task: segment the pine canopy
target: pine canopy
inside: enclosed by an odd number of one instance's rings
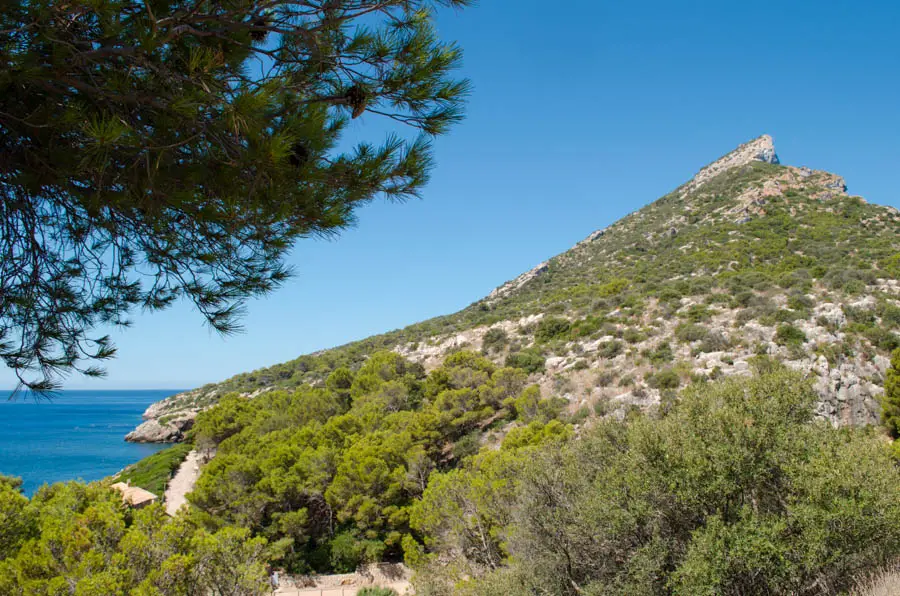
[[[283,258],[297,238],[334,233],[353,221],[354,208],[377,197],[404,199],[418,194],[432,165],[429,139],[459,120],[468,83],[451,75],[460,60],[460,49],[437,38],[431,23],[438,5],[461,7],[469,0],[146,0],[38,0],[3,3],[0,9],[0,252],[0,356],[28,389],[52,390],[67,371],[103,375],[95,362],[114,356],[115,348],[95,330],[104,325],[127,325],[134,308],[159,310],[182,298],[189,298],[217,331],[232,332],[244,299],[276,289],[289,275]],[[366,113],[408,125],[412,133],[350,145],[341,137],[349,121]]]

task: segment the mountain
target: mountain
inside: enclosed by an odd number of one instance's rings
[[[764,135],[714,161],[679,188],[508,282],[460,312],[234,377],[168,398],[148,408],[144,423],[127,437],[132,441],[179,441],[197,414],[231,392],[253,397],[272,389],[322,383],[331,371],[343,365],[356,370],[375,350],[392,350],[432,371],[449,354],[461,349],[480,350],[492,360],[527,370],[544,395],[564,397],[577,416],[625,416],[630,409],[664,407],[679,387],[696,380],[749,373],[751,358],[765,354],[813,377],[819,397],[817,414],[840,426],[876,423],[889,352],[900,345],[900,212],[849,194],[843,178],[832,173],[780,164],[771,137]]]

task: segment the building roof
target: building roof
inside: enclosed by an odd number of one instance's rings
[[[148,503],[154,502],[158,499],[157,495],[138,487],[121,482],[112,484],[112,488],[118,490],[122,495],[124,502],[132,506],[142,505]]]

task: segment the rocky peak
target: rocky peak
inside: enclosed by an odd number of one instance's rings
[[[744,144],[700,170],[690,181],[681,187],[680,191],[683,196],[693,191],[711,179],[728,170],[746,165],[754,161],[776,164],[780,163],[776,153],[772,136],[765,134]]]

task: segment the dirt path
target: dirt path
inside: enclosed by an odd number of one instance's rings
[[[174,516],[177,511],[186,503],[186,496],[193,488],[200,474],[201,462],[200,454],[196,450],[192,450],[186,457],[175,475],[168,484],[165,493],[165,502],[166,512],[170,515]]]
[[[411,574],[409,570],[401,564],[380,563],[366,566],[353,574],[324,575],[300,577],[282,576],[279,583],[282,585],[274,592],[274,596],[354,596],[363,588],[369,586],[376,586],[394,589],[398,595],[404,596],[412,593],[412,589],[409,581]]]

